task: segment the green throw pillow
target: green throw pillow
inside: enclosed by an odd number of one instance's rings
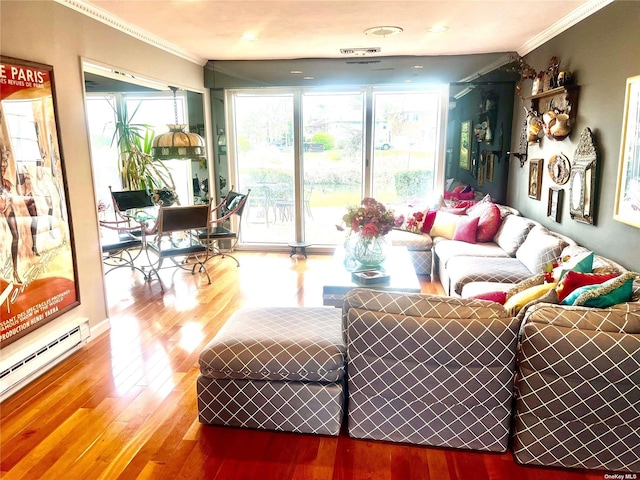
[[[573,258],[568,261],[564,263],[560,266],[561,272],[558,278],[559,282],[568,271],[572,271],[582,273],[592,273],[594,254],[593,252],[589,252],[583,256],[581,255],[574,259]]]
[[[571,305],[577,305],[600,308],[607,308],[622,303],[630,301],[633,291],[633,283],[634,279],[637,274],[633,272],[627,272],[619,276],[598,285],[589,285],[578,288],[569,294],[562,302],[562,304]]]

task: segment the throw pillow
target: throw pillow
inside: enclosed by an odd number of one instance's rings
[[[527,269],[533,273],[542,272],[546,264],[558,258],[566,244],[566,241],[552,234],[545,227],[537,227],[532,229],[525,240],[516,252],[516,257]]]
[[[519,293],[532,287],[541,285],[545,283],[545,278],[544,274],[540,273],[521,281],[517,283],[512,287],[506,291],[506,298],[508,299],[513,296]]]
[[[572,292],[578,288],[589,285],[594,285],[601,284],[618,276],[618,273],[606,274],[583,273],[574,271],[568,271],[558,283],[556,290],[558,294],[559,301],[561,302]]]
[[[469,243],[476,244],[476,238],[479,222],[479,218],[475,218],[464,215],[460,219],[457,225],[454,233],[453,240],[457,240]]]
[[[451,207],[460,208],[464,208],[468,214],[470,208],[471,208],[477,204],[474,200],[461,200],[463,201],[452,199],[451,202]]]
[[[584,273],[590,273],[592,270],[594,255],[592,251],[587,251],[575,256],[570,257],[568,261],[562,263],[554,272],[554,276],[558,281],[562,279],[565,274],[569,271]]]
[[[524,217],[513,215],[509,215],[504,219],[493,240],[509,255],[513,257],[520,246],[523,242],[534,225],[532,221]]]
[[[526,304],[521,309],[517,316],[521,322],[526,314],[527,309],[539,303],[544,303],[557,305],[560,303],[558,299],[556,289],[551,289],[545,294],[537,298]]]
[[[471,215],[473,210],[477,209],[478,208],[482,208],[484,204],[490,203],[494,203],[490,195],[488,194],[478,201],[474,205],[469,208],[467,213]]]
[[[442,206],[444,207],[439,207],[439,211],[450,213],[457,215],[465,215],[467,209],[465,208],[452,207],[448,206]]]
[[[568,305],[579,305],[588,307],[607,308],[625,302],[630,301],[633,291],[633,283],[634,279],[638,274],[634,272],[625,272],[617,277],[598,285],[589,285],[578,288],[566,297],[562,303]]]
[[[449,200],[454,198],[460,200],[474,200],[474,190],[468,185],[460,185],[456,187],[451,191],[444,191],[444,199]]]
[[[423,222],[421,226],[420,231],[428,234],[431,230],[434,224],[436,218],[437,210],[429,210],[425,213],[424,217]]]
[[[479,217],[479,221],[477,233],[477,241],[481,243],[490,242],[497,232],[500,227],[502,219],[501,217],[499,208],[494,204],[489,202],[482,202],[475,207],[469,214],[471,216]]]
[[[434,224],[429,233],[430,237],[443,237],[449,239],[453,239],[457,224],[462,216],[440,211],[439,211],[435,218]]]
[[[488,292],[479,294],[472,297],[473,299],[487,300],[499,303],[499,304],[504,305],[507,299],[506,296],[506,292],[502,291],[496,291],[494,292]]]
[[[531,287],[520,292],[508,298],[504,305],[505,308],[510,315],[517,315],[522,308],[529,303],[547,294],[551,289],[555,289],[557,283],[544,283],[544,284]]]

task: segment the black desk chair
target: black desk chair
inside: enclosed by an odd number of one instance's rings
[[[157,271],[162,267],[163,261],[167,258],[171,259],[174,266],[191,271],[194,275],[197,267],[200,272],[204,271],[210,285],[211,281],[205,263],[209,259],[208,235],[201,240],[200,231],[208,232],[210,227],[210,210],[208,205],[197,205],[193,206],[186,206],[164,207],[160,208],[156,224],[157,230],[155,239],[147,241],[146,247],[147,257],[151,251],[158,259],[153,263],[149,257],[150,268],[160,281],[163,292],[164,287]]]
[[[221,202],[211,209],[211,219],[208,231],[200,231],[199,236],[200,240],[208,244],[210,251],[210,258],[218,255],[232,258],[239,267],[240,263],[232,254],[239,240],[242,221],[242,214],[252,189],[249,189],[245,195],[234,191],[232,188]],[[231,230],[223,225],[230,220],[233,215],[238,215],[238,227],[236,231]],[[222,246],[221,241],[226,241],[230,244],[226,247]]]

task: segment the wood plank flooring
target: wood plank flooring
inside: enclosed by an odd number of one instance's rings
[[[241,265],[238,269],[232,259],[215,258],[210,263],[211,286],[202,276],[172,269],[160,272],[168,290],[162,295],[157,281],[146,285],[140,273],[121,269],[106,276],[112,329],[0,405],[0,476],[4,479],[278,479],[337,479],[411,480],[506,479],[602,480],[605,472],[589,472],[517,466],[510,454],[491,454],[351,439],[344,430],[337,438],[199,425],[197,418],[195,385],[198,353],[234,311],[243,306],[319,306],[322,302],[322,277],[331,264],[329,255],[310,255],[308,260],[283,254],[237,253]],[[440,284],[421,281],[424,293],[443,294]]]

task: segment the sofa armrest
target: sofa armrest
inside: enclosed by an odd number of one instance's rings
[[[579,306],[570,306],[541,303],[533,305],[527,309],[523,321],[523,326],[529,322],[560,327],[596,331],[619,333],[640,334],[640,302],[626,302],[607,308],[599,308]]]

